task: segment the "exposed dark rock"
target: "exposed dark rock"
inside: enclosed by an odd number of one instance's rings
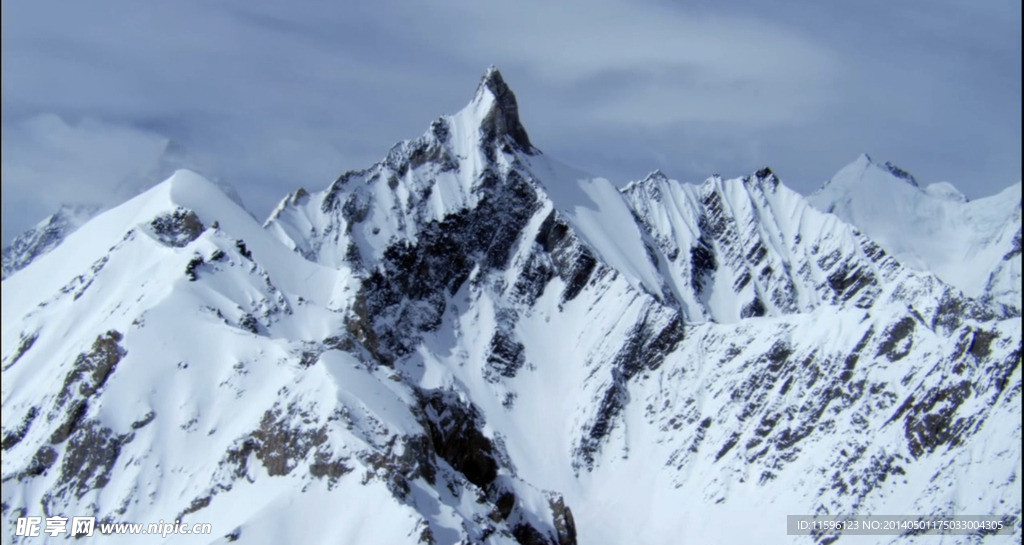
[[[456,171],[459,167],[458,162],[443,144],[447,141],[449,134],[447,124],[442,120],[437,120],[431,126],[431,132],[435,139],[422,138],[412,142],[408,151],[408,160],[400,165],[398,171],[399,175],[404,175],[408,171],[429,163],[437,166],[438,172]]]
[[[877,281],[872,273],[866,269],[853,267],[844,264],[837,267],[828,277],[828,283],[839,301],[844,302],[854,300],[854,296],[866,287],[871,286],[877,289]],[[857,306],[865,308],[873,302],[873,297],[866,299],[859,299],[855,301]]]
[[[154,234],[162,243],[174,247],[184,247],[197,238],[205,231],[205,227],[193,211],[181,208],[177,208],[174,212],[157,217],[150,222],[150,226]]]
[[[493,106],[482,121],[480,127],[482,138],[485,144],[495,145],[501,139],[512,145],[517,151],[529,154],[535,153],[526,132],[519,119],[518,112],[518,107],[515,95],[505,82],[497,69],[490,69],[480,83],[480,89],[485,88],[493,94],[495,100]]]
[[[891,162],[887,161],[883,165],[890,173],[914,187],[919,187],[918,182],[910,173]]]
[[[409,353],[421,338],[421,333],[435,330],[441,323],[448,297],[456,293],[476,265],[486,271],[506,267],[515,242],[538,205],[534,189],[520,176],[512,171],[502,179],[487,171],[481,180],[491,186],[475,207],[450,214],[441,221],[426,224],[418,235],[417,243],[397,242],[386,249],[379,265],[364,282],[353,306],[353,315],[347,325],[349,331],[373,356],[386,365]]]
[[[695,292],[702,293],[710,276],[717,267],[717,263],[713,252],[708,242],[702,239],[698,239],[698,244],[690,249],[691,265],[691,286]]]
[[[989,331],[982,330],[978,330],[974,332],[968,351],[976,358],[981,359],[985,358],[990,354],[992,341],[997,338],[997,334]]]
[[[298,463],[304,459],[311,449],[325,442],[327,438],[326,429],[322,427],[311,429],[294,425],[292,419],[302,412],[292,405],[287,412],[276,410],[267,411],[264,415],[259,428],[251,434],[256,443],[255,454],[271,476],[288,474]]]
[[[577,297],[587,284],[598,265],[597,260],[588,247],[582,244],[556,212],[552,211],[545,219],[539,228],[536,240],[544,251],[549,254],[554,271],[566,284],[562,297],[562,302],[570,301]],[[544,290],[542,284],[538,291]]]
[[[743,307],[740,314],[741,318],[757,317],[764,316],[766,312],[766,309],[759,297],[755,297],[752,301]]]
[[[58,460],[58,454],[51,446],[41,446],[34,455],[27,468],[23,471],[22,475],[29,477],[33,477],[42,475]]]
[[[65,415],[65,419],[55,430],[51,435],[50,440],[51,444],[59,444],[63,442],[77,429],[79,424],[84,417],[88,409],[88,404],[87,400],[81,399],[75,399],[71,404]]]
[[[16,445],[23,440],[39,412],[37,407],[31,406],[16,428],[12,430],[3,432],[2,442],[0,442],[0,446],[2,446],[2,450],[8,450]]]
[[[695,431],[693,439],[689,445],[688,450],[693,453],[697,453],[701,444],[705,438],[707,430],[710,428],[712,421],[710,417],[705,417],[699,424]]]
[[[118,343],[123,339],[119,332],[112,330],[96,338],[90,352],[79,355],[73,364],[71,370],[65,377],[64,383],[55,400],[55,404],[48,417],[49,421],[63,417],[63,421],[52,434],[50,440],[54,444],[59,444],[68,438],[76,429],[88,410],[89,401],[103,386],[126,352]]]
[[[196,255],[190,260],[185,269],[185,273],[189,280],[195,282],[198,278],[197,269],[205,263],[203,257]]]
[[[156,414],[154,411],[149,411],[141,420],[136,421],[131,424],[131,429],[134,430],[141,429],[149,424],[155,420]]]
[[[330,481],[336,482],[342,476],[354,470],[346,463],[347,459],[343,458],[334,458],[329,451],[319,449],[315,452],[313,461],[310,465],[309,470],[311,475],[318,478],[326,478]]]
[[[321,211],[328,214],[338,206],[338,198],[342,193],[342,189],[346,187],[353,179],[362,177],[366,175],[368,171],[363,170],[357,171],[347,171],[341,174],[332,184],[328,189],[324,198],[321,204]]]
[[[747,261],[754,266],[759,265],[769,251],[762,245],[760,240],[756,240],[754,244],[745,256]]]
[[[904,347],[902,341],[912,335],[916,325],[916,321],[912,318],[907,316],[890,326],[883,334],[883,339],[879,346],[876,356],[880,356],[884,354],[889,360],[895,362],[907,356],[910,352],[912,346],[912,342],[908,342]]]
[[[11,357],[9,361],[5,363],[3,369],[6,370],[12,366],[31,348],[39,336],[38,331],[30,334],[22,333],[20,334],[19,345],[15,352]]]
[[[193,499],[189,506],[180,512],[175,518],[177,520],[183,519],[184,516],[193,513],[197,512],[209,506],[212,499],[212,495],[207,495],[205,496]]]
[[[476,408],[463,403],[454,392],[438,390],[421,393],[420,405],[424,418],[424,427],[428,430],[434,451],[457,471],[463,474],[468,481],[484,489],[496,478],[498,466],[493,444],[480,430],[482,426],[482,418]]]
[[[586,433],[581,439],[575,454],[575,464],[581,464],[589,469],[593,467],[594,457],[606,436],[610,433],[615,419],[628,401],[627,383],[641,370],[656,370],[683,338],[684,331],[682,317],[677,311],[653,304],[647,310],[643,319],[634,327],[622,349],[618,352],[612,365],[612,379],[608,388],[604,391],[595,416]]]
[[[436,452],[431,438],[421,435],[399,437],[395,436],[390,439],[385,448],[363,452],[360,457],[363,462],[375,470],[375,476],[383,479],[392,495],[400,500],[407,501],[411,490],[410,482],[422,477],[427,483],[437,486],[439,484],[438,471],[434,456]],[[448,484],[451,490],[452,483]]]
[[[236,240],[235,243],[236,248],[242,256],[250,260],[252,259],[252,255],[251,251],[247,247],[244,241],[240,240]]]
[[[252,314],[246,313],[240,317],[238,326],[254,334],[261,334],[262,327],[259,321]]]
[[[551,545],[550,538],[531,525],[525,523],[521,523],[513,527],[512,533],[517,542],[523,545]]]
[[[531,253],[517,278],[513,288],[513,298],[528,306],[532,306],[543,293],[548,284],[556,275],[554,265],[546,254]]]
[[[755,173],[756,178],[762,180],[771,180],[778,184],[777,178],[773,171],[768,167],[764,167]]]
[[[503,492],[495,503],[495,509],[492,513],[491,517],[495,522],[508,519],[515,505],[515,495],[511,492]]]
[[[59,405],[63,402],[72,394],[72,390],[75,385],[79,386],[78,391],[82,396],[89,397],[102,387],[126,352],[119,344],[123,337],[119,331],[111,330],[95,339],[91,352],[79,356],[76,360],[71,371],[65,378],[64,384],[57,398]]]
[[[569,226],[565,222],[558,218],[556,213],[553,209],[548,215],[542,223],[539,229],[536,238],[536,242],[540,243],[544,251],[550,253],[555,249],[557,245],[569,235],[570,230]]]
[[[715,457],[715,461],[720,460],[724,456],[736,445],[740,438],[740,434],[734,432],[724,444],[718,452]]]
[[[574,545],[577,543],[576,538],[576,529],[573,514],[560,495],[550,500],[549,504],[553,514],[553,519],[556,532],[556,543],[559,545]]]
[[[103,488],[109,480],[123,445],[133,439],[132,435],[117,435],[110,429],[95,421],[89,421],[76,428],[69,438],[63,457],[60,476],[57,482],[80,499],[91,490]]]
[[[946,444],[955,446],[960,443],[962,433],[970,429],[974,416],[957,416],[957,409],[974,391],[969,381],[962,381],[953,385],[930,390],[912,405],[904,418],[905,432],[911,454],[916,458],[933,451],[940,446]]]
[[[507,378],[513,378],[525,362],[524,346],[507,333],[497,330],[491,340],[489,353],[486,362],[488,371]]]
[[[559,268],[559,272],[563,272],[566,285],[562,298],[563,302],[571,301],[582,291],[597,265],[596,259],[587,251],[581,247],[578,252],[575,261],[567,269]]]

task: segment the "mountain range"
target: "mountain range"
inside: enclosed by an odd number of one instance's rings
[[[210,521],[213,535],[167,535],[170,543],[418,543],[431,544],[750,543],[832,543],[835,535],[786,536],[786,514],[987,514],[1016,517],[1009,539],[1021,539],[1021,184],[991,198],[969,201],[947,183],[922,188],[908,172],[861,156],[808,198],[793,191],[768,167],[739,178],[684,184],[657,171],[622,188],[560,162],[537,149],[519,120],[516,96],[492,67],[464,110],[435,120],[421,137],[398,143],[376,165],[345,173],[322,191],[295,190],[261,224],[212,182],[186,169],[117,207],[17,241],[4,255],[2,322],[3,543],[32,543],[12,533],[18,516],[94,515],[103,522]],[[974,543],[982,537],[868,536],[857,543]],[[103,542],[166,542],[159,536],[107,535]]]

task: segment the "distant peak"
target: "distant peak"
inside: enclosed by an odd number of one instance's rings
[[[656,169],[648,174],[645,178],[645,180],[656,181],[667,181],[668,179],[667,175],[660,169]]]
[[[493,64],[487,69],[478,86],[477,94],[479,95],[484,89],[490,90],[496,98],[500,94],[511,93],[499,70]],[[514,95],[512,98],[514,102]]]
[[[519,120],[517,103],[515,95],[504,80],[499,70],[492,65],[487,70],[479,84],[472,105],[487,106],[481,115],[480,127],[484,140],[493,141],[505,136],[521,151],[531,153],[533,148],[526,131]]]
[[[920,187],[916,179],[910,173],[891,162],[887,161],[880,165],[874,162],[870,156],[866,153],[862,153],[850,166],[855,166],[859,168],[865,168],[873,166],[884,170],[896,177],[915,187]]]
[[[909,172],[888,161],[881,164],[874,162],[868,154],[862,153],[852,162],[841,169],[823,185],[822,189],[830,186],[849,187],[854,187],[862,185],[869,180],[884,184],[891,183],[893,178],[920,190],[918,182]]]
[[[778,186],[780,182],[777,176],[769,167],[766,166],[754,172],[752,176],[743,177],[744,184],[749,184],[753,187],[757,187],[764,190],[774,191]]]

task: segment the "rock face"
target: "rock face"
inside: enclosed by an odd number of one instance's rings
[[[382,161],[364,170],[345,173],[323,191],[289,194],[262,227],[214,185],[186,171],[84,225],[43,260],[4,281],[3,366],[3,516],[8,522],[25,515],[94,513],[101,521],[212,521],[214,536],[171,535],[171,542],[462,543],[791,542],[778,532],[786,514],[1020,514],[1021,336],[1019,310],[991,297],[973,297],[927,272],[907,267],[880,244],[836,216],[815,209],[766,168],[742,178],[685,185],[657,172],[622,189],[558,163],[534,148],[519,120],[515,96],[493,68],[466,109],[434,121],[424,136],[395,145]],[[886,171],[910,190],[920,190],[910,175],[890,166]]]
[[[534,151],[527,134],[519,119],[517,101],[512,91],[504,81],[499,71],[493,67],[488,70],[480,84],[480,88],[477,93],[478,97],[488,94],[492,97],[493,103],[490,110],[482,119],[480,125],[480,131],[482,140],[489,143],[504,140],[503,144],[509,144],[517,151],[530,154]]]

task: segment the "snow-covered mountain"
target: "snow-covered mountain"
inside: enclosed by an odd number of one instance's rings
[[[19,515],[95,513],[101,520],[212,522],[213,536],[168,535],[180,543],[816,543],[817,539],[784,535],[786,514],[992,514],[1017,516],[1013,539],[1021,539],[1021,325],[1019,309],[967,293],[926,270],[908,267],[855,227],[813,207],[766,169],[741,178],[686,185],[657,172],[622,189],[560,163],[534,147],[519,119],[515,96],[492,68],[465,109],[434,121],[422,137],[395,145],[382,162],[345,174],[323,191],[298,190],[285,198],[262,227],[213,184],[187,170],[85,224],[49,253],[3,281],[3,515],[9,530]],[[106,536],[110,542],[164,542],[155,536]],[[918,537],[920,543],[960,542],[952,538]],[[916,541],[877,535],[874,543]]]
[[[842,169],[807,201],[816,208],[832,213],[861,230],[908,267],[933,273],[969,296],[1002,303],[1013,307],[1019,312],[1021,308],[1021,183],[1014,184],[996,195],[971,201],[946,181],[922,188],[910,174],[891,163],[876,164],[865,154]]]

